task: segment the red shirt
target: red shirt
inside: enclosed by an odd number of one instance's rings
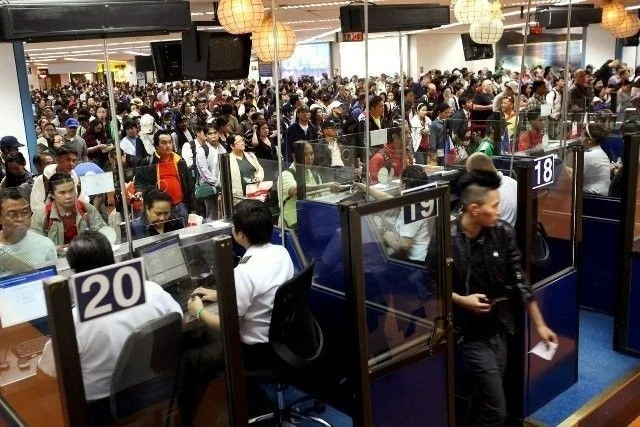
[[[172,201],[172,206],[180,203],[184,200],[182,192],[182,188],[176,164],[172,157],[165,161],[159,159],[157,168],[158,181],[157,185],[160,190],[166,192],[170,197]]]
[[[386,143],[383,148],[378,151],[371,159],[369,166],[371,183],[376,185],[378,182],[378,171],[383,167],[388,167],[387,163],[391,163],[392,170],[395,177],[399,177],[402,172],[402,160],[398,152]]]
[[[77,213],[75,212],[71,214],[66,216],[60,216],[61,221],[63,225],[64,231],[64,244],[69,244],[73,238],[77,236],[78,230],[76,224],[76,219]]]

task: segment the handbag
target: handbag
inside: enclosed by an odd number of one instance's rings
[[[205,199],[213,197],[217,194],[217,188],[207,183],[200,182],[195,185],[195,195],[196,199]]]

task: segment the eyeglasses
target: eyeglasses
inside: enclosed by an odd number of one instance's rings
[[[18,220],[24,218],[29,218],[32,216],[32,212],[30,208],[26,207],[21,211],[9,211],[5,213],[5,216],[11,220]]]

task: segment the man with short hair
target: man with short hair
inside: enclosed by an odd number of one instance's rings
[[[32,212],[27,201],[16,188],[9,189],[0,189],[0,277],[5,275],[26,272],[48,263],[55,263],[57,259],[56,246],[48,239],[29,229]]]
[[[427,89],[426,93],[421,97],[418,102],[427,106],[427,116],[431,119],[435,119],[435,115],[434,112],[438,104],[438,96],[437,89],[436,85],[432,83],[428,83],[426,87]]]
[[[181,154],[186,163],[188,168],[194,167],[195,151],[191,149],[194,142],[194,135],[188,127],[187,117],[180,114],[175,115],[175,124],[176,128],[172,134],[172,139],[174,147],[174,151]],[[204,126],[200,125],[201,130]]]
[[[310,109],[305,105],[301,105],[296,109],[297,120],[295,123],[291,124],[287,130],[285,138],[285,149],[284,154],[286,161],[293,161],[293,143],[299,141],[311,141],[317,139],[317,128],[309,122],[310,116]]]
[[[486,78],[482,83],[481,90],[474,95],[473,100],[472,123],[474,132],[483,133],[486,127],[486,121],[493,112],[493,101],[494,97],[493,92],[493,82]]]
[[[535,80],[532,84],[532,95],[529,99],[527,103],[526,111],[530,111],[538,109],[542,110],[541,109],[541,105],[546,104],[546,100],[547,88],[546,83],[542,80]]]
[[[509,81],[505,86],[505,90],[494,97],[493,102],[493,112],[501,112],[501,102],[504,97],[515,97],[518,92],[518,83],[513,81]]]
[[[554,77],[554,87],[546,96],[546,103],[551,105],[551,114],[549,117],[549,136],[553,139],[559,138],[561,130],[559,121],[562,108],[562,100],[564,95],[565,85],[564,77]]]
[[[147,187],[153,187],[168,193],[172,199],[171,216],[182,220],[185,226],[189,212],[195,211],[195,199],[193,195],[194,186],[191,174],[188,169],[185,160],[173,151],[173,141],[169,130],[158,130],[154,136],[154,145],[156,152],[142,161],[135,177],[135,183],[136,189],[141,195]]]
[[[75,152],[77,153],[78,157],[81,162],[86,162],[88,159],[88,150],[85,140],[78,135],[77,136],[77,131],[80,125],[79,121],[72,117],[71,117],[66,120],[65,124],[66,128],[66,132],[63,136],[64,140],[64,145],[71,148]]]
[[[586,83],[586,72],[582,69],[577,69],[574,75],[575,79],[574,82],[568,90],[568,112],[572,114],[571,120],[578,122],[582,122],[584,114],[590,112],[593,98],[594,97],[592,88]]]

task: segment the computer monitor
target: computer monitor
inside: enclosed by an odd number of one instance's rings
[[[175,235],[168,238],[157,241],[137,248],[138,255],[143,258],[146,275],[148,280],[155,282],[164,288],[166,288],[189,277],[189,273],[182,250],[180,245],[178,236]]]
[[[55,266],[50,266],[28,272],[7,276],[0,279],[0,325],[5,328],[47,317],[47,310],[43,285],[43,280],[56,275],[56,270]]]

